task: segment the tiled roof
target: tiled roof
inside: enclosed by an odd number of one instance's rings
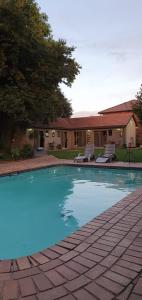
[[[107,114],[103,116],[79,117],[81,118],[60,118],[53,122],[48,125],[48,128],[53,129],[64,129],[68,130],[75,129],[89,129],[93,128],[98,129],[102,128],[121,127],[125,127],[128,123],[133,114],[132,112],[124,112],[126,113],[116,114],[118,113],[112,114]]]
[[[132,107],[136,102],[136,100],[129,100],[131,101],[124,102],[118,105],[112,107],[105,110],[100,111],[99,114],[105,114],[117,112],[125,112],[132,111]]]

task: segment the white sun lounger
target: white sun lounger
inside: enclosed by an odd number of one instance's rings
[[[80,154],[74,158],[74,162],[79,162],[90,161],[92,157],[93,159],[94,155],[94,144],[87,144],[85,147],[84,155]]]
[[[111,162],[112,160],[115,156],[115,144],[106,144],[105,149],[105,150],[104,154],[97,157],[96,160],[97,163],[102,163]]]

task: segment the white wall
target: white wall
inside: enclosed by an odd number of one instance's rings
[[[126,138],[126,144],[128,148],[129,144],[130,143],[131,143],[131,147],[135,147],[136,145],[136,125],[134,120],[133,117],[132,117],[129,122],[126,128],[126,136],[125,140]]]

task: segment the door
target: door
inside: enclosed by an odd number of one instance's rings
[[[39,147],[44,148],[44,132],[43,131],[39,131]]]

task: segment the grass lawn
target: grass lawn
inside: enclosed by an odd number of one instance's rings
[[[74,159],[75,155],[76,157],[78,153],[82,153],[83,155],[83,149],[78,149],[80,150],[51,150],[47,152],[49,153],[47,154],[52,155],[58,158],[65,159]],[[130,150],[130,161],[137,162],[142,162],[142,149],[140,148],[135,148]],[[117,149],[116,152],[116,159],[117,161],[121,161],[128,162],[129,160],[129,154],[127,149]],[[101,153],[104,153],[104,150],[102,149],[95,149],[95,156],[96,156]]]

